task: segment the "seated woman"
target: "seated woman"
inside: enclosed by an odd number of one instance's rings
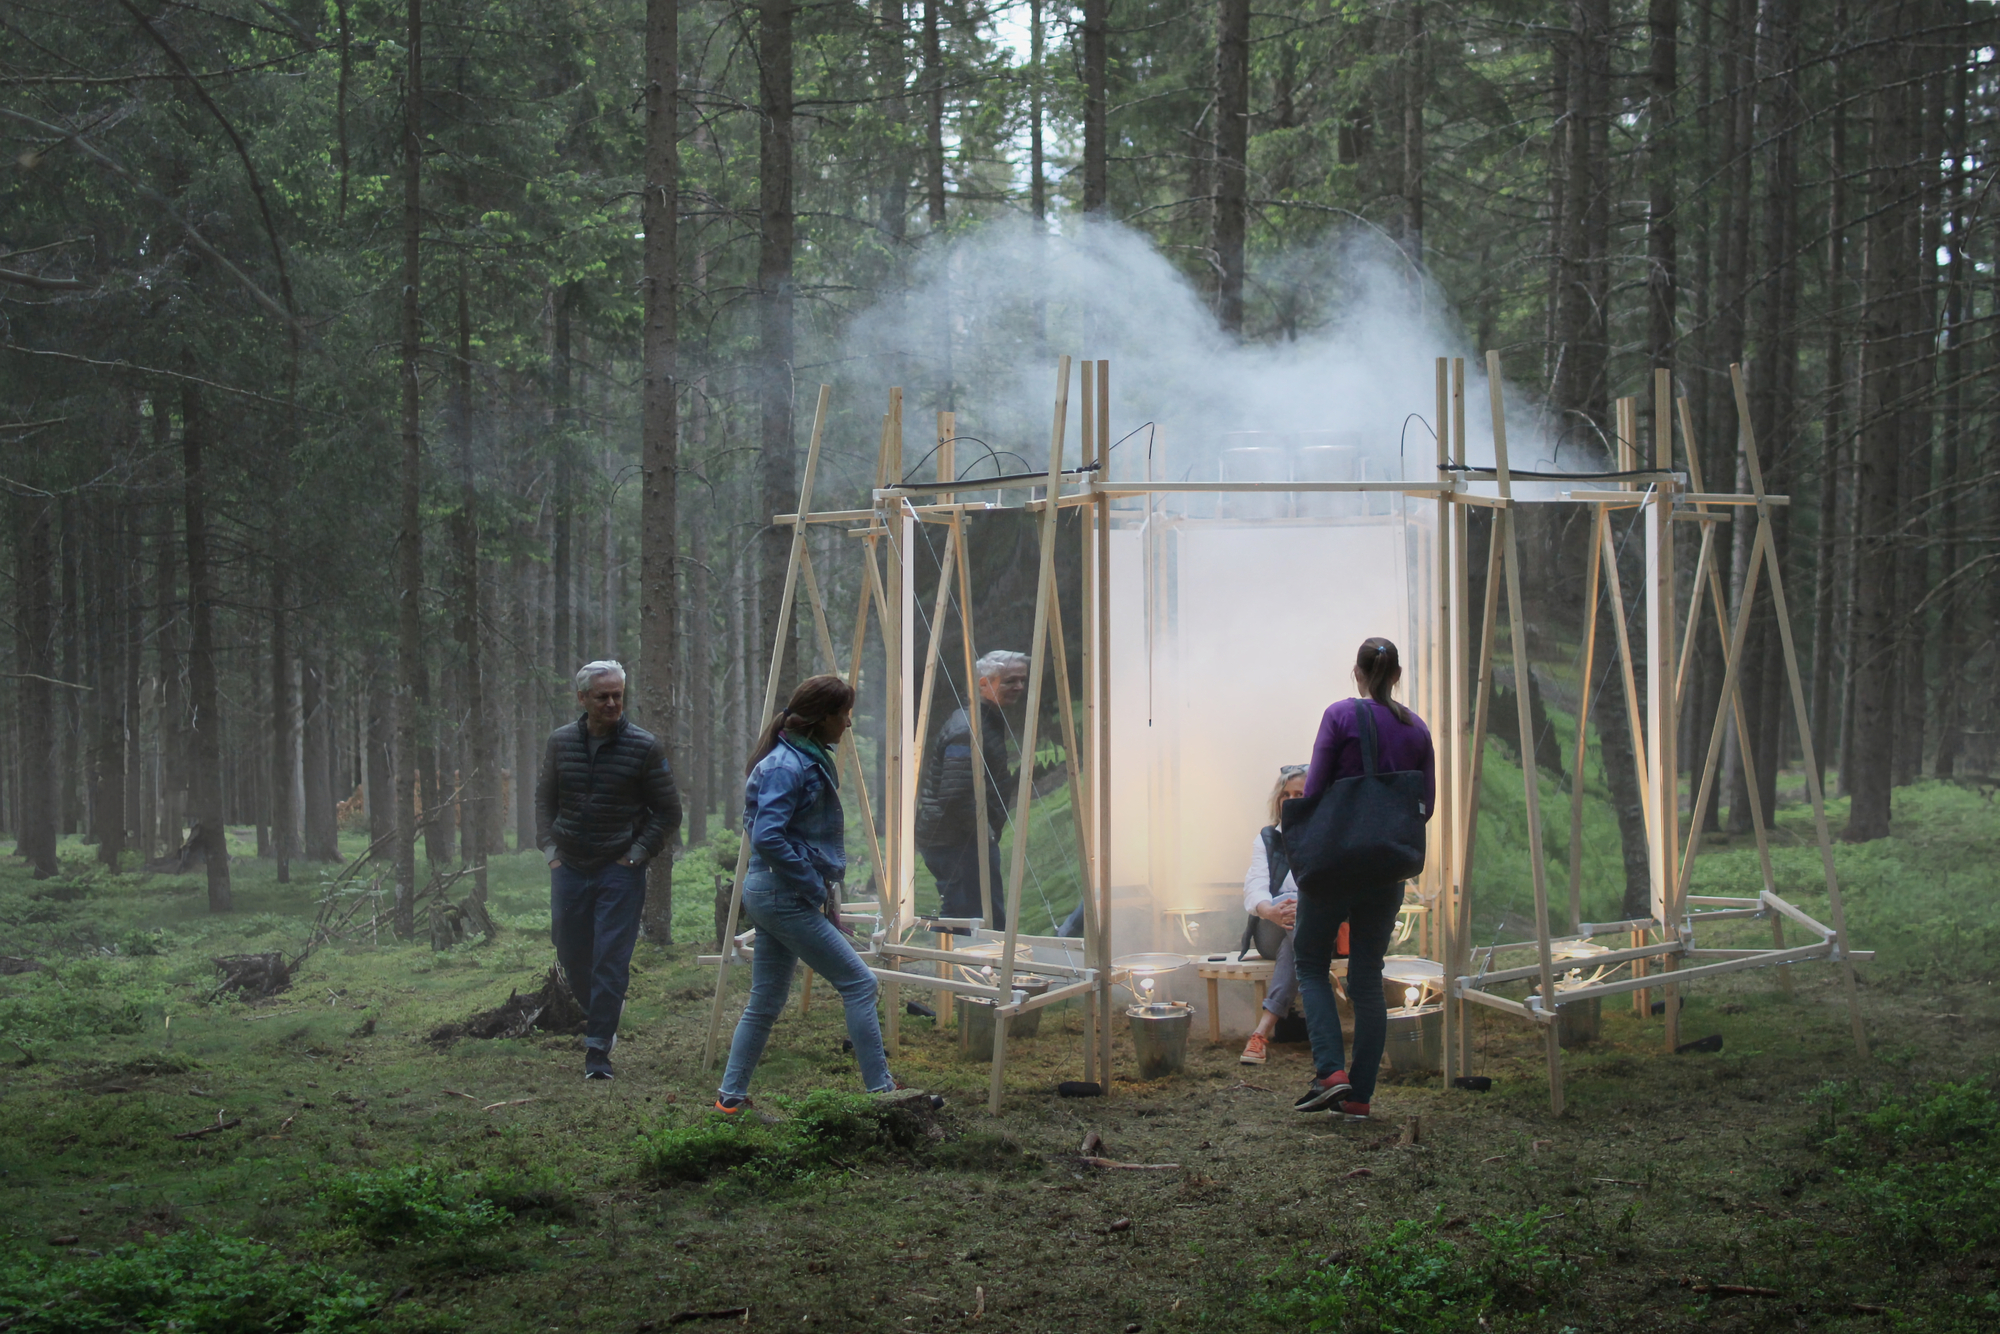
[[[1256,838],[1244,882],[1244,907],[1253,920],[1245,934],[1245,949],[1255,939],[1259,951],[1275,963],[1260,1018],[1240,1057],[1241,1064],[1265,1064],[1269,1040],[1279,1019],[1288,1012],[1297,993],[1293,937],[1299,888],[1289,869],[1279,827],[1283,801],[1303,796],[1307,765],[1283,765],[1269,798],[1271,824],[1262,829]]]

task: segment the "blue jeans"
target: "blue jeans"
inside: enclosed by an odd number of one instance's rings
[[[1353,1088],[1351,1101],[1370,1102],[1386,1040],[1387,1010],[1382,978],[1384,956],[1404,898],[1401,883],[1300,895],[1292,944],[1299,988],[1318,1077],[1345,1069]],[[1347,1063],[1330,974],[1340,922],[1350,922],[1347,990],[1355,1017],[1353,1062]]]
[[[742,894],[743,912],[756,928],[750,997],[733,1037],[720,1091],[724,1097],[747,1097],[749,1081],[763,1053],[773,1025],[785,1009],[796,964],[802,961],[832,985],[844,1003],[848,1034],[860,1064],[864,1087],[874,1093],[893,1088],[876,1009],[877,978],[821,910],[769,873],[746,875]]]
[[[608,1050],[613,1046],[629,983],[630,958],[637,937],[646,890],[646,867],[612,863],[589,873],[580,872],[564,864],[551,868],[551,934],[559,964],[579,1005],[587,1015],[586,1046]]]
[[[961,844],[919,850],[938,887],[941,916],[967,918],[983,917],[983,904],[980,889],[977,838]],[[986,924],[989,929],[999,930],[1005,927],[1005,882],[1002,870],[998,837],[988,840],[987,854],[994,915]]]

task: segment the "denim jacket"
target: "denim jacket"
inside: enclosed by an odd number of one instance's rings
[[[744,826],[751,843],[748,876],[768,875],[814,904],[823,900],[827,884],[840,880],[845,873],[844,814],[834,778],[822,764],[781,733],[778,743],[746,778]]]

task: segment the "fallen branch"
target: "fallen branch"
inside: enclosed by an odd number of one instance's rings
[[[1360,1167],[1343,1174],[1342,1180],[1369,1177],[1373,1176],[1373,1169],[1365,1167]]]
[[[241,1124],[241,1117],[233,1118],[225,1121],[220,1118],[222,1113],[218,1112],[218,1121],[213,1124],[194,1131],[179,1133],[172,1136],[174,1140],[185,1141],[192,1140],[237,1127]]]
[[[1086,1156],[1091,1155],[1102,1149],[1103,1145],[1100,1135],[1093,1129],[1087,1133],[1082,1142],[1080,1153]]]
[[[469,1101],[477,1102],[477,1098],[473,1095],[444,1087],[439,1090],[444,1094],[465,1099]]]
[[[490,1111],[501,1108],[530,1103],[539,1099],[532,1096],[518,1099],[497,1102],[483,1106],[482,1111]]]
[[[1264,1092],[1270,1092],[1274,1090],[1243,1081],[1233,1084],[1223,1091],[1246,1090]]]
[[[1683,1284],[1693,1293],[1722,1296],[1749,1296],[1775,1298],[1784,1296],[1780,1290],[1773,1288],[1733,1284],[1707,1284],[1684,1280]]]
[[[1624,1186],[1641,1187],[1646,1183],[1641,1181],[1604,1177],[1591,1178],[1595,1182],[1606,1184],[1615,1184]]]
[[[1179,1170],[1181,1165],[1177,1163],[1153,1164],[1142,1164],[1117,1161],[1104,1158],[1085,1155],[1081,1160],[1084,1165],[1107,1169],[1136,1170]]]

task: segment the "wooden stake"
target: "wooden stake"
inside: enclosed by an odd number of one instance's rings
[[[1593,504],[1593,530],[1584,604],[1586,620],[1583,660],[1574,750],[1570,815],[1569,884],[1572,932],[1580,933],[1582,928],[1581,900],[1582,834],[1587,721],[1592,701],[1603,536],[1607,521],[1605,506]]]
[[[735,949],[733,942],[740,913],[743,881],[747,868],[750,845],[747,831],[740,841],[710,1017],[703,1048],[701,1066],[705,1070],[711,1066],[722,1021],[728,972]],[[788,633],[807,527],[802,521],[794,526],[790,556],[777,619],[777,631],[760,720],[760,729],[774,713],[782,666],[784,638]],[[801,516],[810,513],[814,485],[832,386],[820,385],[797,511]]]
[[[1454,650],[1449,675],[1451,693],[1450,724],[1454,732],[1452,781],[1456,790],[1457,827],[1447,832],[1456,850],[1470,845],[1463,833],[1470,802],[1467,777],[1469,767],[1466,671],[1472,646],[1469,631],[1469,517],[1466,506],[1452,505],[1451,510],[1451,635]],[[1454,852],[1456,910],[1454,915],[1455,953],[1447,969],[1448,978],[1465,974],[1470,940],[1470,874],[1461,854]],[[1462,468],[1468,463],[1465,418],[1465,360],[1461,357],[1452,358],[1452,460]],[[1472,1049],[1467,1002],[1448,993],[1446,1005],[1455,1007],[1460,1073],[1470,1073]]]
[[[1007,889],[1007,917],[998,984],[1003,994],[1012,988],[1019,924],[1020,900],[1026,869],[1027,840],[1042,683],[1046,665],[1046,653],[1036,652],[1030,663],[1018,785],[1013,818],[1013,849]],[[1055,547],[1055,534],[1062,470],[1063,447],[1068,415],[1071,360],[1066,354],[1059,358],[1056,402],[1051,437],[1045,505],[1041,515],[1036,607],[1030,640],[1039,650],[1047,640]],[[988,1111],[999,1114],[1005,1066],[1007,1022],[996,1012]]]
[[[1094,506],[1097,525],[1093,622],[1097,638],[1097,777],[1093,788],[1097,795],[1096,884],[1099,929],[1095,964],[1098,980],[1096,1008],[1099,1067],[1105,1089],[1111,1088],[1113,1023],[1111,968],[1113,933],[1112,902],[1113,851],[1112,838],[1112,755],[1110,742],[1113,705],[1110,688],[1110,531],[1112,514],[1108,497],[1099,497]],[[1108,361],[1100,361],[1099,386],[1101,406],[1107,402]],[[1108,471],[1108,450],[1100,453]],[[1107,413],[1100,411],[1099,422],[1104,423]]]
[[[1536,920],[1539,972],[1542,1003],[1552,1014],[1557,1010],[1539,808],[1538,777],[1534,762],[1525,620],[1518,570],[1518,549],[1512,506],[1495,514],[1505,531],[1505,578],[1509,612],[1511,646],[1516,678],[1517,718],[1522,745],[1527,828]],[[1499,354],[1490,350],[1487,355],[1497,479],[1500,497],[1511,500],[1511,481],[1508,461]],[[1544,1024],[1552,1113],[1562,1115],[1564,1103],[1558,1023]]]
[[[990,927],[994,920],[989,845],[993,838],[987,806],[985,760],[981,698],[976,670],[977,653],[974,626],[969,564],[963,514],[954,514],[952,521],[953,541],[957,549],[960,613],[968,694],[966,703],[972,748],[971,767],[976,836],[978,840],[978,868],[983,922]]]
[[[1450,978],[1456,943],[1452,928],[1456,912],[1452,831],[1456,812],[1455,773],[1455,722],[1449,706],[1452,653],[1451,628],[1451,580],[1450,503],[1442,494],[1436,502],[1436,527],[1437,619],[1433,634],[1436,711],[1433,717],[1438,799],[1432,818],[1443,837],[1436,841],[1440,848],[1438,890],[1434,913],[1438,959],[1446,977]],[[1448,359],[1436,358],[1436,464],[1439,481],[1449,481],[1450,400]],[[1448,987],[1441,1015],[1444,1082],[1447,1089],[1457,1074],[1456,1031],[1458,1020]]]

